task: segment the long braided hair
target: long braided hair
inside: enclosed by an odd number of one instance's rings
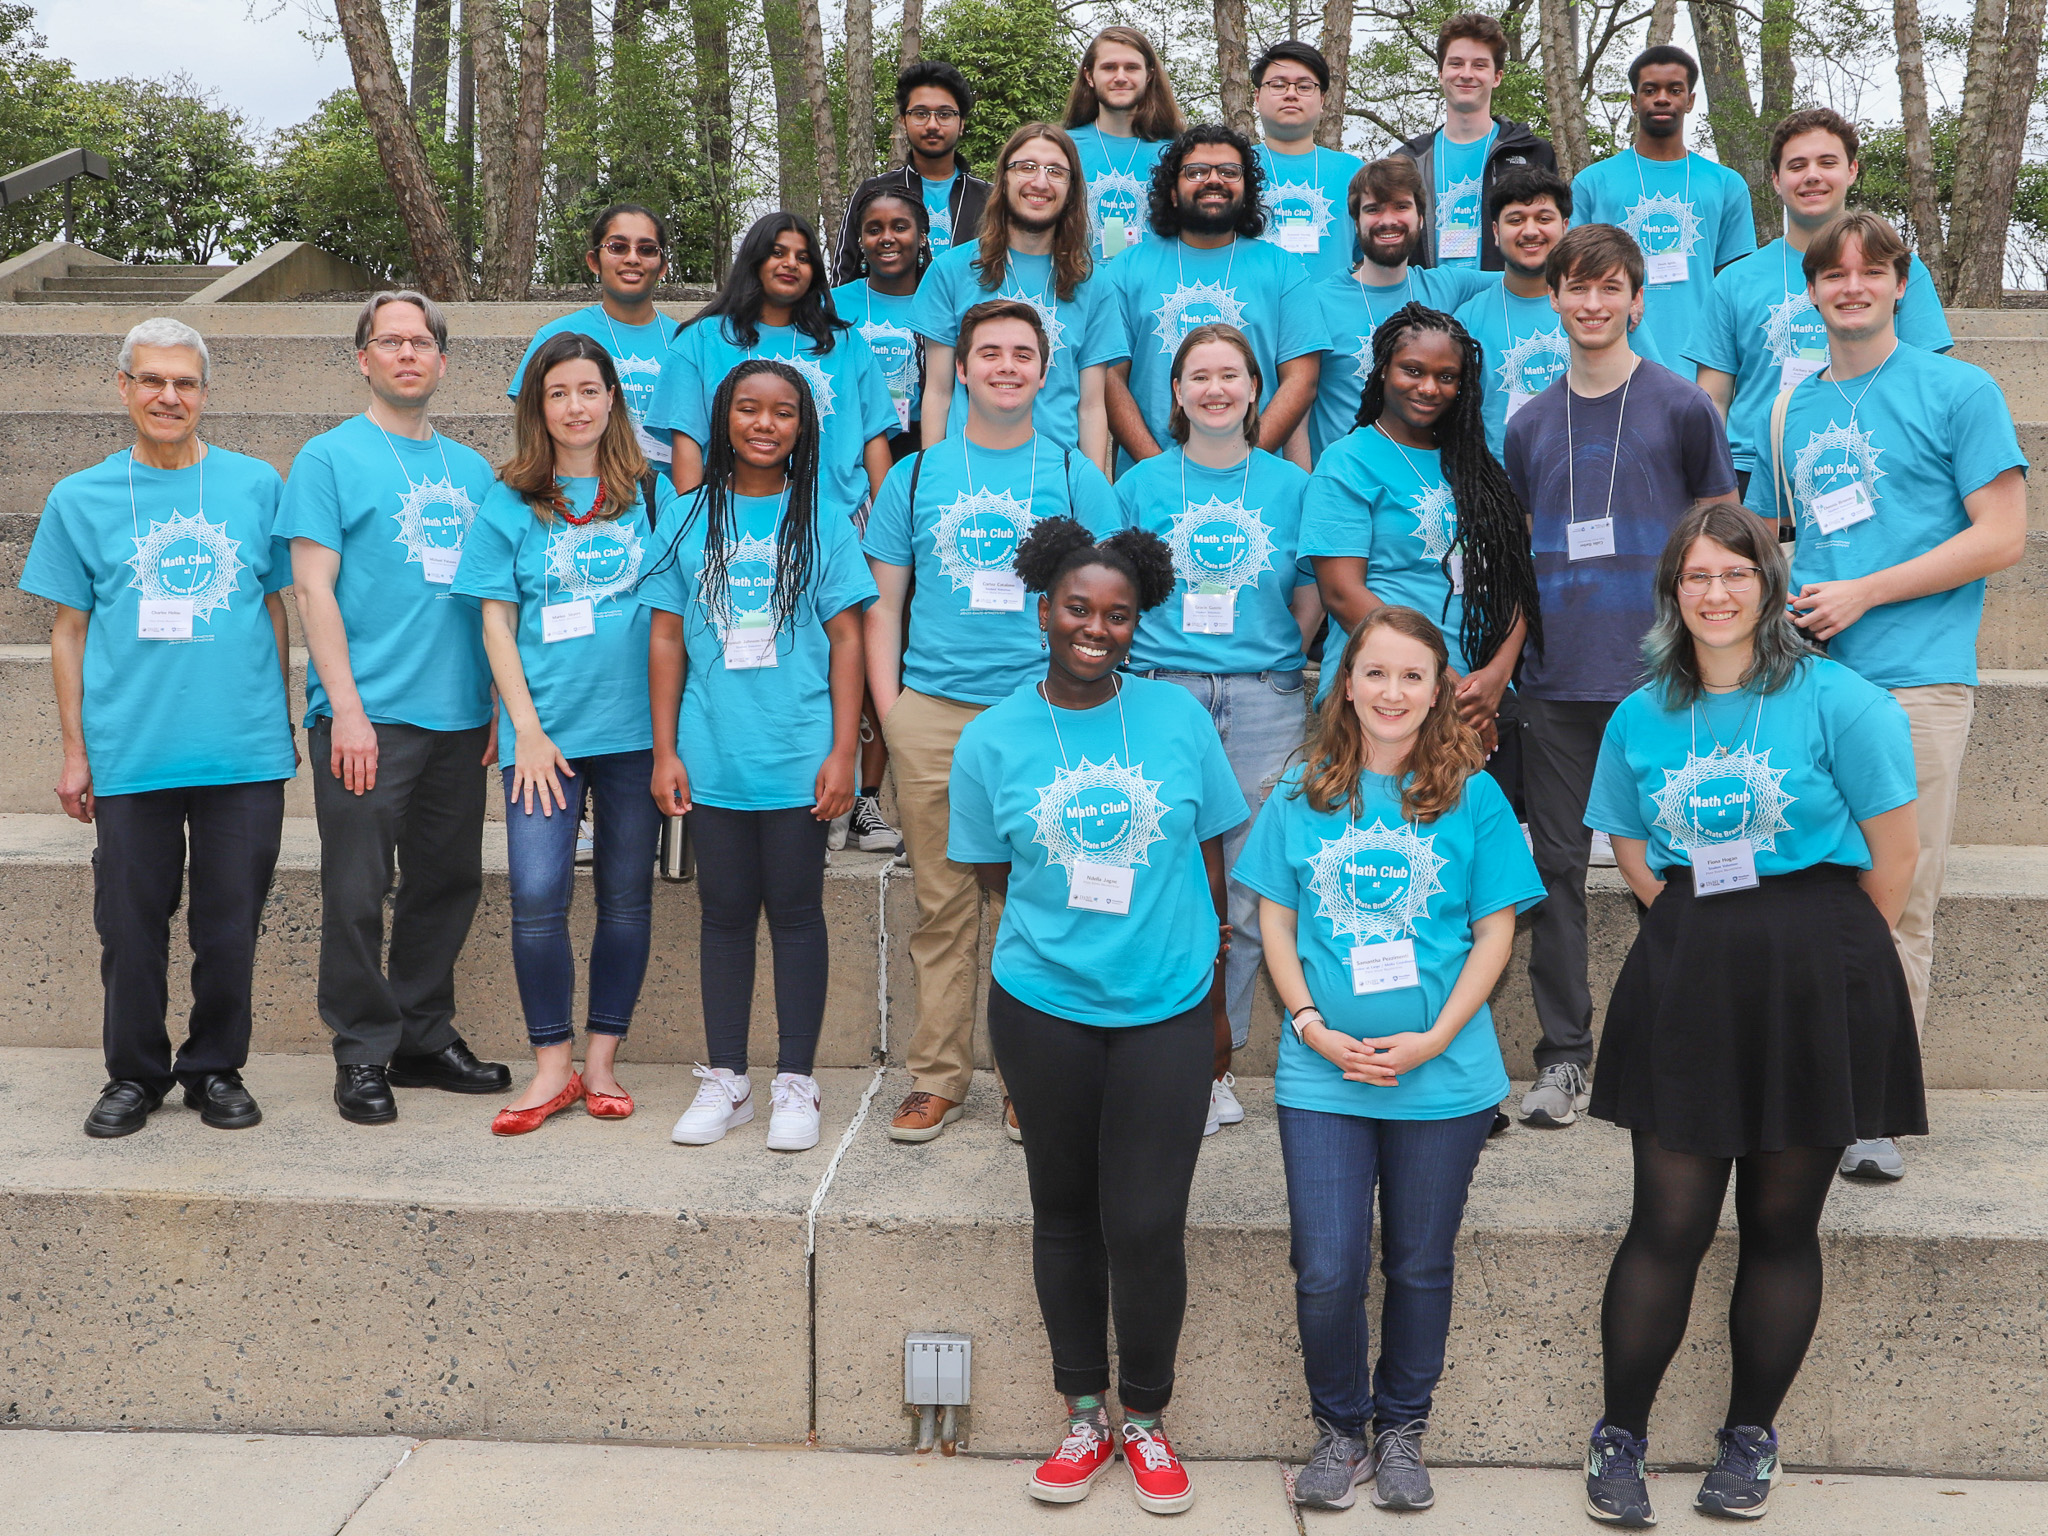
[[[1453,548],[1463,551],[1465,588],[1460,635],[1462,650],[1473,668],[1485,665],[1504,643],[1518,616],[1526,620],[1529,640],[1541,653],[1543,640],[1537,588],[1524,511],[1504,471],[1487,447],[1482,412],[1482,349],[1458,321],[1444,313],[1411,301],[1377,328],[1372,341],[1372,368],[1361,398],[1355,427],[1375,424],[1385,409],[1385,377],[1396,349],[1411,335],[1429,331],[1447,336],[1458,349],[1461,363],[1460,387],[1451,407],[1434,425],[1433,436],[1457,510],[1458,535]],[[1449,552],[1442,563],[1448,578]]]
[[[728,582],[735,534],[730,482],[737,456],[731,439],[730,411],[741,380],[765,374],[784,380],[796,391],[800,428],[787,464],[788,500],[777,534],[776,582],[771,606],[778,634],[789,632],[808,587],[818,545],[816,518],[820,427],[809,388],[802,375],[784,361],[751,358],[735,366],[719,384],[712,403],[702,485],[693,514],[705,519],[703,567],[700,582],[714,614],[730,619]]]

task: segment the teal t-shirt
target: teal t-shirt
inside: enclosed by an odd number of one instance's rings
[[[881,294],[863,278],[831,290],[834,306],[840,317],[851,322],[855,331],[868,346],[889,395],[897,424],[891,433],[907,430],[917,417],[922,395],[923,343],[911,323],[917,295]]]
[[[645,580],[640,593],[645,605],[682,616],[687,669],[677,727],[677,745],[696,803],[734,810],[775,810],[815,805],[816,775],[834,744],[827,619],[874,599],[876,590],[850,521],[818,509],[808,582],[787,630],[775,633],[774,666],[728,668],[726,635],[752,618],[772,624],[785,498],[729,498],[733,524],[725,592],[713,591],[704,580],[705,520],[700,489],[662,517],[665,553]]]
[[[703,449],[708,442],[710,405],[725,376],[743,361],[760,357],[784,362],[801,374],[809,385],[820,426],[820,494],[826,509],[851,518],[870,496],[863,451],[867,442],[896,430],[898,417],[874,354],[851,330],[835,332],[831,350],[821,353],[809,336],[791,327],[759,326],[755,346],[739,347],[721,316],[682,326],[668,352],[648,419],[651,430],[681,432]]]
[[[1734,375],[1736,385],[1727,418],[1734,463],[1738,470],[1755,471],[1767,433],[1772,406],[1781,389],[1825,364],[1829,349],[1824,325],[1809,296],[1799,254],[1782,237],[1723,270],[1714,281],[1711,298],[1684,351],[1694,364]],[[1928,351],[1946,352],[1954,342],[1929,271],[1917,255],[1910,258],[1909,276],[1895,321],[1899,339]],[[1762,505],[1753,489],[1749,504],[1755,509]]]
[[[1124,676],[1116,699],[1087,711],[1054,710],[1031,682],[971,720],[961,734],[950,769],[948,857],[956,862],[1010,865],[1007,897],[991,960],[992,977],[1021,1002],[1061,1018],[1108,1028],[1153,1023],[1184,1013],[1207,997],[1214,976],[1219,923],[1200,846],[1245,821],[1249,812],[1208,711],[1175,683]],[[1070,877],[1077,860],[1130,872],[1129,911],[1121,914],[1069,907]]]
[[[1652,333],[1661,356],[1680,369],[1693,335],[1710,304],[1717,270],[1757,249],[1749,185],[1735,171],[1693,152],[1681,161],[1647,161],[1630,149],[1586,167],[1573,180],[1572,226],[1602,222],[1618,225],[1636,241],[1646,257],[1646,284],[1643,328]]]
[[[1280,363],[1328,349],[1329,341],[1312,285],[1300,263],[1273,244],[1237,238],[1219,249],[1194,249],[1176,238],[1154,237],[1108,266],[1123,322],[1123,355],[1131,359],[1129,386],[1149,430],[1162,447],[1169,439],[1172,360],[1185,336],[1200,325],[1220,322],[1234,325],[1246,334],[1265,383],[1261,398],[1269,399],[1277,387]]]
[[[613,320],[600,302],[550,322],[539,329],[515,368],[506,394],[515,399],[532,356],[546,340],[564,332],[584,335],[599,342],[612,357],[624,400],[643,452],[652,462],[665,467],[671,460],[671,446],[666,436],[648,433],[645,424],[662,368],[662,362],[679,326],[675,321],[657,313],[655,321],[639,326]]]
[[[1262,197],[1267,223],[1261,238],[1293,256],[1313,282],[1348,271],[1358,258],[1356,229],[1348,210],[1349,185],[1364,162],[1343,151],[1314,146],[1308,154],[1276,155],[1262,142],[1254,150],[1267,180]]]
[[[1154,168],[1172,142],[1105,135],[1095,121],[1067,129],[1080,157],[1080,171],[1086,182],[1093,254],[1099,259],[1110,258],[1104,238],[1110,221],[1121,221],[1124,248],[1139,243],[1149,229],[1150,184]]]
[[[1417,268],[1410,265],[1400,283],[1381,287],[1366,285],[1351,271],[1324,278],[1313,289],[1331,343],[1319,374],[1317,395],[1309,417],[1312,462],[1353,429],[1364,388],[1372,369],[1372,339],[1377,329],[1411,301],[1450,315],[1476,297],[1500,290],[1501,275],[1451,267]]]
[[[1026,594],[1018,608],[1002,607],[985,586],[977,607],[973,585],[977,571],[1011,576],[1017,545],[1039,519],[1070,515],[1101,537],[1122,526],[1116,495],[1098,469],[1084,457],[1036,435],[1028,444],[1005,451],[974,446],[963,437],[950,437],[893,466],[862,535],[865,551],[873,560],[911,569],[910,626],[903,661],[903,685],[923,694],[973,704],[994,704],[1043,672],[1036,598]]]
[[[282,538],[307,538],[342,555],[334,591],[348,637],[350,669],[365,712],[372,722],[406,724],[437,731],[469,730],[490,723],[491,683],[476,600],[457,595],[452,587],[467,530],[497,478],[481,454],[438,433],[419,441],[386,432],[364,414],[309,440],[292,462],[276,529]],[[308,660],[306,725],[333,714],[315,663]]]
[[[1584,821],[1595,830],[1648,842],[1647,860],[1653,871],[1691,862],[1693,851],[1745,837],[1752,842],[1758,875],[1785,874],[1826,862],[1868,870],[1872,861],[1859,823],[1917,799],[1911,730],[1904,709],[1887,692],[1838,662],[1818,657],[1802,664],[1793,682],[1779,693],[1762,695],[1752,688],[1729,694],[1704,695],[1690,708],[1670,709],[1653,685],[1623,699],[1605,729]]]
[[[1547,294],[1531,298],[1515,295],[1498,282],[1491,289],[1465,301],[1454,316],[1482,348],[1482,413],[1489,449],[1497,459],[1504,459],[1507,420],[1564,374],[1570,362],[1569,340]],[[1647,328],[1639,328],[1630,336],[1630,348],[1639,356],[1660,364],[1664,363]]]
[[[1497,121],[1483,138],[1463,144],[1452,141],[1441,128],[1435,134],[1433,160],[1434,251],[1436,268],[1480,270],[1484,215],[1482,192],[1486,160],[1500,132]]]
[[[1054,283],[1052,257],[1009,251],[1002,282],[992,289],[983,286],[975,266],[979,242],[956,248],[934,262],[920,282],[911,321],[917,334],[938,345],[957,348],[960,318],[975,304],[999,298],[1023,301],[1036,309],[1047,331],[1049,362],[1044,384],[1033,405],[1033,423],[1038,432],[1063,449],[1079,447],[1080,373],[1124,355],[1121,322],[1106,274],[1099,273],[1078,284],[1071,299],[1061,301]],[[966,389],[955,375],[948,415],[948,436],[964,432],[968,411]]]
[[[1309,476],[1297,466],[1264,450],[1251,449],[1243,463],[1223,471],[1193,464],[1178,445],[1135,466],[1119,478],[1115,486],[1125,525],[1146,528],[1168,543],[1178,583],[1165,604],[1141,616],[1130,656],[1131,668],[1241,675],[1306,666],[1299,627],[1289,607],[1297,588],[1315,584],[1313,570],[1297,552],[1303,499]],[[1191,615],[1185,599],[1190,595],[1231,595],[1230,633],[1208,633],[1215,625],[1199,611]]]
[[[1460,562],[1453,557],[1458,538],[1457,506],[1442,472],[1440,451],[1403,448],[1374,425],[1356,429],[1323,455],[1309,481],[1302,514],[1301,555],[1367,558],[1366,586],[1384,603],[1416,608],[1443,631],[1452,668],[1463,674],[1469,667],[1461,647],[1462,585]],[[1323,670],[1317,701],[1329,692],[1336,675],[1335,656]]]
[[[292,584],[289,544],[274,530],[283,485],[274,469],[260,460],[210,445],[195,465],[169,472],[135,461],[127,448],[58,482],[49,492],[19,579],[20,590],[89,614],[83,658],[82,723],[94,792],[99,796],[288,779],[296,769],[285,688],[274,630],[263,597]],[[170,628],[190,627],[187,638],[141,639],[144,603],[183,604]],[[151,616],[171,616],[159,605]]]
[[[1317,812],[1298,791],[1306,767],[1297,763],[1269,796],[1232,871],[1234,880],[1297,914],[1296,946],[1312,999],[1329,1029],[1361,1039],[1432,1029],[1473,948],[1472,924],[1502,909],[1527,910],[1543,898],[1543,886],[1507,797],[1488,773],[1471,775],[1456,805],[1430,824],[1405,820],[1395,779],[1367,772],[1360,776],[1360,810]],[[1441,1053],[1387,1087],[1346,1080],[1338,1067],[1282,1027],[1275,1102],[1292,1108],[1396,1120],[1449,1119],[1494,1107],[1510,1090],[1489,1006],[1483,1003]],[[1418,985],[1358,995],[1352,990],[1352,949],[1403,940],[1413,943]]]
[[[564,757],[571,759],[649,749],[653,742],[647,691],[649,616],[638,595],[639,584],[658,559],[658,534],[649,524],[641,495],[619,515],[577,525],[559,517],[544,525],[526,500],[500,481],[490,490],[470,530],[454,586],[459,595],[518,604],[517,641],[522,671],[542,728]],[[590,632],[548,641],[545,609],[556,607],[563,621],[578,618],[565,604],[589,603]],[[599,488],[596,477],[566,477],[561,482],[572,513],[589,513]],[[516,763],[515,728],[500,701],[499,766]],[[675,517],[676,494],[665,476],[656,485],[656,509],[663,523]]]
[[[1790,582],[1795,593],[1805,584],[1863,576],[1915,558],[1971,526],[1962,499],[2012,468],[2027,469],[2007,402],[1991,375],[1970,363],[1901,343],[1879,369],[1839,383],[1815,375],[1793,390],[1784,430],[1785,473],[1798,514]],[[1981,579],[1949,590],[1874,608],[1827,643],[1828,654],[1885,688],[1977,682],[1976,648],[1986,585]],[[1875,515],[1823,533],[1816,500],[1860,481],[1866,489]],[[1751,498],[1767,518],[1784,516],[1768,444],[1751,484]]]
[[[934,254],[942,254],[953,247],[955,236],[951,206],[951,195],[959,174],[957,168],[951,176],[937,181],[919,175],[922,199],[927,210],[929,225],[929,243]]]

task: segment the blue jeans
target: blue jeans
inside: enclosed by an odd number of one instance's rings
[[[1452,1302],[1454,1248],[1472,1176],[1495,1114],[1495,1108],[1445,1120],[1390,1120],[1280,1107],[1277,1112],[1290,1207],[1292,1265],[1296,1273],[1297,1318],[1313,1414],[1344,1434],[1363,1437],[1369,1423],[1385,1429],[1429,1417],[1435,1385],[1442,1373]],[[1369,1368],[1367,1318],[1375,1183],[1382,1214],[1381,1267],[1386,1282],[1377,1368]]]
[[[572,1041],[575,969],[567,922],[574,883],[577,826],[587,801],[595,819],[593,868],[597,918],[590,963],[589,1031],[617,1036],[626,1035],[647,966],[650,948],[652,881],[660,812],[650,793],[652,750],[571,759],[576,777],[563,780],[570,807],[543,816],[538,795],[530,813],[512,798],[513,769],[504,769],[514,968],[531,1046],[538,1048]]]
[[[1225,870],[1233,867],[1262,805],[1304,737],[1308,721],[1302,671],[1294,670],[1232,675],[1177,672],[1161,669],[1142,674],[1186,688],[1209,710],[1251,814],[1245,822],[1224,835],[1222,846]],[[1225,994],[1233,1050],[1244,1048],[1248,1040],[1253,997],[1262,955],[1257,893],[1231,879],[1226,892],[1228,921],[1232,924],[1231,948],[1225,963]]]

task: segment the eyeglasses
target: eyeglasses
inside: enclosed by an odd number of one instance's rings
[[[1224,183],[1237,183],[1244,178],[1244,167],[1240,164],[1216,164],[1196,162],[1184,163],[1180,169],[1180,178],[1198,184],[1207,181],[1212,176]]]
[[[607,239],[599,249],[616,258],[623,258],[634,253],[647,260],[660,259],[664,254],[663,247],[656,241],[643,239],[636,243],[623,237]]]
[[[1760,569],[1753,567],[1739,567],[1720,572],[1693,570],[1683,571],[1679,578],[1680,587],[1689,594],[1704,594],[1717,580],[1728,594],[1744,594],[1754,586],[1762,574]]]
[[[388,357],[397,355],[401,350],[409,347],[419,356],[433,356],[441,350],[439,342],[431,336],[377,336],[369,339],[366,346]]]
[[[935,108],[920,106],[906,109],[902,115],[907,121],[921,125],[935,121],[943,125],[951,123],[959,119],[962,115],[956,108],[944,107]]]
[[[1066,184],[1071,178],[1071,172],[1066,165],[1027,159],[1016,159],[1006,163],[1005,170],[1027,180],[1043,172],[1048,181],[1057,185]]]
[[[206,387],[205,381],[198,377],[188,376],[167,377],[153,373],[132,373],[120,369],[122,376],[129,379],[148,395],[159,395],[168,387],[181,397],[192,397],[201,393]]]
[[[1258,87],[1279,96],[1295,96],[1304,97],[1319,94],[1322,88],[1318,82],[1311,78],[1303,79],[1276,79],[1269,77]]]

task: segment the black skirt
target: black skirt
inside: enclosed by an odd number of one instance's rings
[[[1645,915],[1608,1005],[1591,1093],[1590,1114],[1651,1136],[1668,1151],[1729,1158],[1795,1146],[1838,1147],[1859,1139],[1927,1133],[1921,1061],[1907,986],[1888,927],[1848,866],[1824,864],[1762,879],[1754,889],[1697,897],[1688,867],[1673,865],[1665,891]]]

